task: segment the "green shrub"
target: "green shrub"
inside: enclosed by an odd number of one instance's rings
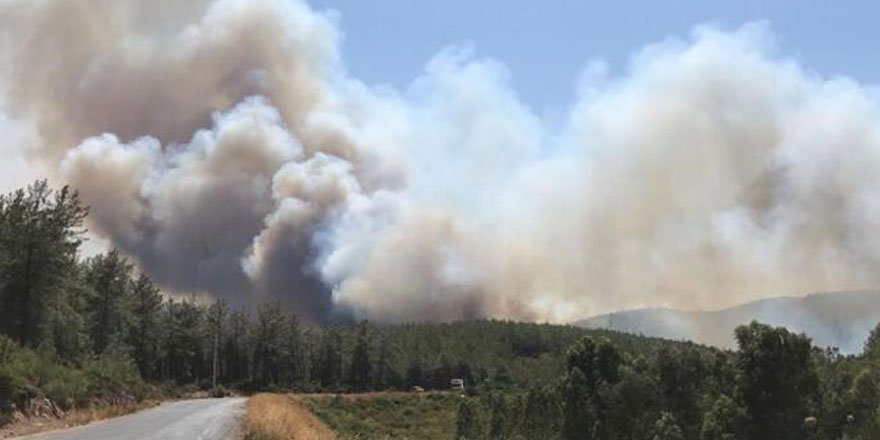
[[[462,398],[456,395],[421,395],[389,396],[380,395],[349,399],[338,395],[334,396],[325,395],[305,398],[303,403],[343,439],[372,439],[397,438],[418,439],[425,438],[445,440],[456,439],[456,409]]]
[[[83,370],[89,378],[89,395],[98,396],[120,393],[128,393],[133,395],[136,399],[141,400],[146,394],[147,388],[140,375],[134,362],[128,354],[121,350],[113,349],[86,361],[83,366]]]
[[[0,335],[0,364],[12,379],[14,383],[13,387],[21,387],[25,383],[31,384],[35,386],[39,383],[39,380],[41,371],[39,358],[34,351],[26,348],[22,348],[4,336]]]
[[[15,380],[13,386],[12,401],[19,407],[24,407],[31,400],[41,395],[40,390],[32,384],[24,382],[18,378],[14,378]]]
[[[48,382],[43,388],[46,396],[64,409],[69,409],[73,407],[85,405],[90,397],[89,390],[95,388],[90,384],[88,376],[84,371],[72,368],[60,367],[54,373]]]
[[[10,373],[0,364],[0,428],[11,421],[11,406],[13,402],[14,381]]]
[[[0,367],[0,413],[7,413],[11,408],[14,382],[12,377],[8,371],[4,368]]]
[[[224,385],[218,385],[214,387],[211,391],[211,396],[216,398],[220,398],[228,396],[228,392],[225,387],[222,386]]]

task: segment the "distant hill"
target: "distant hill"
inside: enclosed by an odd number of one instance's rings
[[[812,294],[804,297],[780,297],[751,302],[725,309],[713,311],[687,311],[671,309],[641,309],[617,312],[593,317],[574,323],[585,328],[601,328],[678,340],[691,340],[724,348],[733,348],[735,344],[733,332],[738,325],[745,324],[753,320],[777,326],[784,326],[793,331],[807,333],[818,346],[836,346],[844,353],[859,353],[869,332],[880,322],[880,291],[857,291]]]

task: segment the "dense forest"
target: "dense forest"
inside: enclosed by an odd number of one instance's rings
[[[202,301],[165,294],[116,249],[84,259],[80,253],[88,211],[72,189],[53,190],[42,180],[24,189],[0,197],[0,425],[33,398],[47,397],[62,407],[83,406],[107,396],[124,394],[135,398],[187,388],[224,393],[224,389],[347,392],[414,388],[448,390],[451,378],[464,378],[468,392],[458,408],[457,433],[462,439],[806,439],[880,439],[880,331],[874,330],[860,356],[842,356],[836,350],[815,348],[808,337],[756,323],[736,329],[737,351],[726,351],[689,343],[566,326],[492,321],[390,325],[356,322],[320,326],[304,321],[275,302],[256,305],[251,310],[234,310],[222,301]]]
[[[605,335],[632,352],[650,351],[663,341],[573,327],[488,321],[448,324],[375,325],[365,321],[319,326],[304,321],[277,303],[259,304],[251,310],[233,310],[222,301],[200,302],[186,294],[181,298],[164,294],[116,249],[84,259],[80,255],[87,212],[75,191],[65,188],[54,192],[43,180],[24,189],[0,197],[0,412],[7,414],[36,396],[47,396],[62,406],[86,405],[97,396],[122,392],[140,398],[150,391],[173,390],[183,387],[210,389],[216,384],[241,390],[288,389],[307,391],[355,391],[379,389],[447,388],[452,377],[496,387],[521,389],[551,383],[564,372],[564,353],[569,345],[585,335]]]
[[[707,440],[758,439],[880,439],[880,369],[880,328],[872,332],[861,356],[841,356],[835,350],[812,347],[808,337],[757,323],[736,329],[739,350],[731,352],[684,344],[662,344],[659,350],[638,351],[624,350],[606,338],[585,337],[568,348],[563,373],[554,385],[533,387],[521,392],[485,392],[464,401],[459,408],[457,432],[460,439],[698,439]]]

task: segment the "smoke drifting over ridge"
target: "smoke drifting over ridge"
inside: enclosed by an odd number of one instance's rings
[[[298,1],[242,0],[141,2],[133,0],[0,0],[0,84],[8,115],[32,125],[38,136],[29,152],[80,190],[92,209],[91,228],[137,260],[140,266],[169,289],[206,291],[238,303],[275,298],[318,321],[341,310],[384,321],[441,320],[488,316],[558,321],[630,307],[657,306],[717,308],[769,295],[877,287],[880,274],[880,117],[876,92],[849,79],[822,79],[774,53],[772,36],[764,25],[748,25],[732,33],[699,27],[688,41],[670,40],[646,47],[633,57],[626,75],[611,78],[600,64],[586,70],[564,128],[554,133],[516,96],[503,65],[452,47],[438,54],[406,91],[369,87],[346,73],[339,51],[339,31],[330,19]]]

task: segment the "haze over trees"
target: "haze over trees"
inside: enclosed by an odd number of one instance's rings
[[[864,439],[880,437],[880,330],[874,330],[860,355],[843,357],[836,350],[815,348],[806,336],[756,323],[736,329],[737,351],[721,350],[696,344],[567,326],[496,321],[386,325],[363,322],[316,326],[276,303],[259,304],[250,310],[235,309],[222,302],[201,302],[165,294],[116,249],[85,259],[79,254],[87,211],[71,188],[53,190],[43,181],[0,198],[0,423],[16,408],[25,408],[31,398],[46,396],[64,407],[82,406],[106,396],[128,395],[140,398],[150,393],[219,388],[343,392],[421,388],[446,391],[452,378],[464,378],[469,396],[460,400],[457,422],[448,428],[462,439],[780,439]]]

